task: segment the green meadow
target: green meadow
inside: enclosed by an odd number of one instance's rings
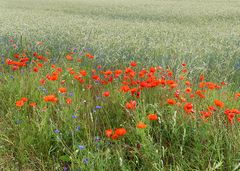
[[[15,170],[28,171],[32,170],[109,171],[115,170],[158,171],[199,171],[236,171],[240,169],[240,144],[239,140],[240,100],[240,1],[234,0],[0,0],[0,157],[0,170]],[[115,134],[118,127],[126,129],[126,133]],[[123,85],[128,85],[130,89],[123,93]],[[144,123],[147,127],[138,128],[138,123]],[[149,114],[157,115],[157,119],[150,119]],[[136,102],[136,106],[128,106],[131,101]],[[66,92],[60,92],[59,88],[67,88]],[[113,130],[109,137],[105,130]],[[23,62],[12,64],[12,60]],[[174,104],[170,104],[169,99],[174,100]],[[110,92],[110,97],[103,93]],[[47,60],[40,59],[43,55]],[[20,61],[27,57],[27,61]],[[54,98],[47,97],[54,94]]]

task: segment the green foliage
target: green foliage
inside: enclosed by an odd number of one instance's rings
[[[200,113],[195,113],[196,117],[189,117],[182,110],[165,104],[167,99],[171,97],[172,92],[165,89],[157,88],[144,90],[138,103],[138,108],[134,111],[129,111],[124,107],[126,102],[132,99],[131,95],[119,93],[120,82],[104,86],[98,85],[90,81],[90,75],[86,76],[87,83],[94,84],[94,88],[88,91],[84,85],[72,81],[67,71],[62,72],[61,78],[65,80],[69,90],[74,93],[71,106],[66,105],[64,97],[59,95],[59,101],[57,105],[44,103],[43,98],[46,94],[55,93],[61,85],[60,81],[48,84],[42,90],[38,81],[53,71],[50,64],[46,64],[40,73],[33,73],[31,67],[26,67],[21,71],[14,72],[3,64],[0,65],[0,169],[7,170],[61,170],[65,167],[75,170],[137,170],[148,171],[157,170],[210,170],[238,170],[240,153],[239,132],[239,124],[230,125],[226,123],[226,118],[223,110],[218,110],[209,121],[205,122],[199,117]],[[25,53],[30,57],[35,52],[48,56],[51,62],[62,68],[73,68],[77,71],[84,69],[88,71],[102,65],[103,69],[122,69],[128,65],[129,61],[136,60],[141,68],[147,68],[151,66],[161,66],[174,71],[176,79],[181,74],[181,63],[187,63],[189,72],[185,77],[197,86],[200,74],[204,74],[207,81],[225,82],[229,83],[228,87],[218,91],[212,91],[205,100],[197,99],[193,101],[199,111],[212,105],[214,99],[222,98],[229,108],[239,108],[240,101],[228,101],[235,93],[240,91],[240,68],[239,31],[240,2],[232,1],[164,0],[160,1],[152,0],[95,0],[91,1],[85,0],[0,0],[0,52],[3,61],[17,53]],[[64,57],[72,51],[76,51],[74,59],[86,52],[92,53],[95,57],[94,62],[85,60],[81,63],[67,62]],[[128,132],[123,138],[117,141],[106,138],[105,129],[113,129],[124,126]],[[38,104],[36,110],[25,106],[20,109],[15,106],[16,101],[25,96]],[[158,121],[150,122],[146,116],[150,113],[155,113],[159,116]],[[147,129],[136,129],[136,124],[139,120],[148,124]],[[111,92],[111,97],[103,98],[101,93],[107,90]],[[96,96],[101,96],[102,100],[96,100]],[[183,90],[186,85],[179,85]],[[15,42],[8,42],[11,38]],[[36,44],[43,41],[42,45]],[[101,109],[95,108],[102,105]]]

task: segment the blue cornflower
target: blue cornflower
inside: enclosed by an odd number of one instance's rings
[[[55,133],[59,133],[61,132],[57,129],[55,129],[54,131]]]
[[[103,107],[101,106],[96,106],[96,109],[101,109]]]
[[[83,163],[87,165],[89,161],[88,157],[87,159],[86,157],[84,160],[83,158]]]
[[[70,169],[66,166],[64,166],[63,169],[64,171],[68,171]]]
[[[81,150],[85,149],[85,146],[81,145],[80,145],[77,147]]]
[[[2,62],[1,62],[3,65],[5,60],[4,59],[4,54],[2,54]]]
[[[76,131],[78,131],[82,128],[79,126],[78,126],[76,127]]]

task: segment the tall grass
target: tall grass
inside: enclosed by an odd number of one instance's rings
[[[239,125],[237,118],[232,125],[227,121],[227,116],[223,113],[227,108],[239,110],[240,100],[233,100],[235,93],[240,91],[240,83],[239,18],[240,14],[238,1],[209,1],[185,0],[179,1],[129,0],[114,1],[104,0],[99,1],[67,0],[12,0],[6,1],[0,0],[0,51],[1,55],[0,76],[0,168],[6,170],[115,170],[239,170]],[[206,99],[192,98],[186,95],[186,99],[194,104],[195,113],[189,115],[180,107],[167,105],[166,100],[172,97],[175,90],[159,87],[143,90],[139,99],[132,97],[130,93],[120,93],[121,80],[116,79],[112,84],[105,85],[95,82],[91,79],[91,70],[95,69],[103,77],[100,73],[107,70],[125,69],[132,60],[137,61],[138,65],[135,70],[152,67],[160,67],[173,71],[174,75],[170,78],[178,81],[178,89],[185,90],[186,86],[183,82],[188,80],[192,83],[193,93],[198,89],[199,75],[204,73],[206,81],[212,81],[219,84],[223,81],[229,84],[218,90],[206,91]],[[32,61],[34,51],[46,56],[49,60],[39,72],[33,72],[34,63],[30,62],[27,67],[20,70],[14,71],[5,63],[7,58],[14,59],[13,55],[25,53]],[[213,103],[214,99],[220,99],[225,102],[225,109],[218,108],[207,122],[203,121],[200,111],[204,110]],[[53,82],[49,81],[44,85],[39,85],[39,80],[54,71],[53,64],[64,69],[58,81]],[[112,140],[106,137],[105,130],[123,127],[127,129],[127,134],[118,140]],[[66,68],[72,68],[78,72],[83,69],[89,72],[82,85],[73,78]],[[27,97],[30,102],[36,102],[38,107],[32,108],[26,105],[20,109],[14,104],[23,97]],[[59,100],[57,104],[48,103],[44,102],[43,97],[50,94],[56,94]],[[130,100],[137,100],[137,106],[136,110],[127,110],[124,105]],[[150,113],[155,113],[158,117],[158,121],[149,121],[146,116]],[[65,96],[58,93],[58,88],[63,86],[68,88],[68,92]],[[146,129],[137,129],[136,125],[140,120],[148,125]],[[66,61],[65,56],[72,52],[74,61]],[[188,73],[183,73],[181,63],[187,63]],[[94,54],[95,59],[90,60],[85,57],[86,53]],[[66,96],[72,99],[72,105],[67,105],[65,101]],[[102,97],[103,91],[110,91],[110,97]],[[184,81],[178,80],[181,75],[186,76]],[[88,89],[87,84],[92,84],[94,88]],[[83,62],[76,62],[79,57]],[[36,43],[43,42],[42,46]],[[67,82],[62,84],[62,79]],[[101,106],[100,110],[95,106]],[[99,64],[102,68],[98,69]]]

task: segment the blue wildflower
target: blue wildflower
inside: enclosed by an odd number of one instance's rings
[[[73,120],[74,119],[78,117],[76,115],[72,115]]]
[[[79,126],[78,126],[76,127],[76,131],[78,131],[82,128]]]
[[[87,159],[86,157],[84,160],[83,158],[83,163],[87,165],[89,161],[88,157]]]
[[[81,145],[80,145],[77,147],[81,150],[85,149],[85,146]]]
[[[64,166],[63,169],[64,171],[68,171],[70,169],[66,166]]]
[[[2,54],[2,62],[1,62],[3,65],[5,60],[4,59],[4,54]]]
[[[61,132],[57,129],[55,129],[54,131],[55,133],[59,133]]]
[[[96,109],[101,109],[103,107],[101,106],[96,106]]]

